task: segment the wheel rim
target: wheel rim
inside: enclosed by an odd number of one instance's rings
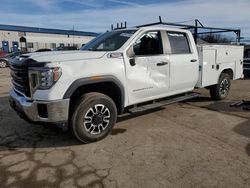
[[[89,134],[96,135],[102,133],[108,126],[110,122],[110,111],[105,105],[101,104],[97,104],[90,108],[89,108],[84,117],[84,127]]]
[[[226,96],[228,94],[229,88],[229,81],[227,79],[223,79],[220,85],[220,95],[222,96]]]
[[[2,68],[6,67],[6,63],[4,61],[0,61],[0,67]]]

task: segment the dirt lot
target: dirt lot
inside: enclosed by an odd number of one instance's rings
[[[19,118],[10,108],[8,104],[8,94],[10,78],[8,69],[0,69],[0,187],[87,187],[141,187],[145,188],[166,187],[250,187],[250,112],[228,107],[232,102],[243,99],[250,100],[250,80],[246,79],[233,82],[231,93],[227,100],[220,102],[210,101],[207,90],[200,90],[203,97],[190,101],[167,106],[164,108],[139,115],[121,117],[111,135],[99,142],[86,145],[80,144],[68,134],[57,128],[49,126],[40,126],[27,123]]]

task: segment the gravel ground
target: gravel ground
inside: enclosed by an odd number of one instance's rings
[[[0,69],[0,183],[1,187],[99,187],[105,187],[109,188],[116,187],[141,187],[145,188],[164,187],[250,187],[250,111],[244,111],[240,108],[229,108],[230,103],[244,99],[250,101],[250,79],[239,80],[233,82],[230,95],[227,100],[219,102],[211,101],[206,90],[197,90],[202,93],[202,97],[186,102],[171,105],[142,114],[120,117],[117,124],[111,134],[103,140],[92,144],[81,144],[68,134],[60,129],[50,126],[42,126],[30,124],[21,119],[10,108],[8,103],[9,77],[9,69]]]

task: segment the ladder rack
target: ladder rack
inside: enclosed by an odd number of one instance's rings
[[[197,43],[197,40],[199,35],[210,34],[223,33],[232,32],[236,34],[237,43],[238,41],[240,44],[241,36],[241,30],[239,29],[218,28],[216,27],[207,27],[202,24],[198,19],[194,19],[195,23],[194,25],[188,25],[184,24],[167,22],[163,22],[161,16],[159,16],[159,21],[157,22],[151,23],[135,26],[137,28],[145,27],[150,26],[160,25],[173,26],[179,27],[183,29],[186,29],[191,30],[191,31],[193,34],[195,42]],[[124,25],[122,22],[121,24],[117,23],[117,27],[115,29],[112,23],[111,27],[111,30],[115,30],[128,28],[127,27],[127,22],[124,22]]]

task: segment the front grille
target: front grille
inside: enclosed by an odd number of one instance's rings
[[[23,64],[21,65],[16,64],[12,63],[10,65],[12,80],[13,85],[15,89],[16,90],[24,94],[26,95],[24,96],[30,97],[29,79],[28,74],[28,66]]]

